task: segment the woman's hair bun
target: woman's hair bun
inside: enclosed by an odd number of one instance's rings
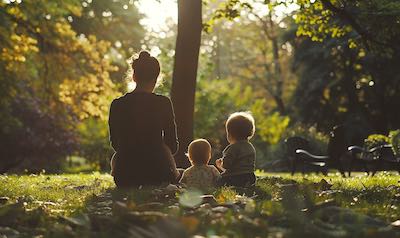
[[[139,59],[143,59],[150,58],[150,53],[147,51],[141,51],[139,55]]]
[[[131,66],[134,72],[136,82],[141,81],[147,81],[152,80],[150,81],[156,80],[159,75],[160,71],[160,65],[158,60],[154,57],[152,57],[148,51],[141,51],[138,56],[136,55],[137,58],[132,61]]]

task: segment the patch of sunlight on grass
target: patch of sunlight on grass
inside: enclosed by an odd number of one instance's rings
[[[261,178],[266,177],[276,177],[284,179],[293,180],[297,182],[318,182],[323,179],[334,185],[333,188],[337,188],[351,190],[359,190],[375,188],[382,187],[387,187],[392,185],[398,186],[400,181],[400,177],[397,173],[391,172],[381,172],[377,173],[374,177],[368,176],[364,173],[358,172],[352,173],[352,176],[344,178],[338,173],[329,173],[328,176],[318,175],[314,173],[302,175],[301,173],[297,173],[293,176],[289,173],[268,173],[261,171],[257,171],[256,175]]]
[[[0,196],[9,198],[14,201],[19,200],[25,202],[27,208],[36,208],[43,205],[47,206],[51,213],[67,215],[82,207],[89,196],[97,195],[109,188],[115,187],[112,177],[106,174],[101,174],[96,172],[91,174],[73,174],[51,175],[44,174],[36,175],[25,175],[21,176],[15,175],[0,175],[0,184],[3,184],[0,188]]]
[[[400,192],[400,177],[397,173],[387,172],[379,172],[374,177],[368,176],[364,173],[353,173],[352,177],[344,178],[338,173],[330,173],[326,176],[313,174],[305,174],[297,173],[293,176],[288,173],[267,173],[260,171],[257,174],[259,178],[257,182],[257,186],[266,192],[271,193],[273,200],[279,198],[280,194],[279,191],[281,185],[296,182],[303,188],[308,188],[314,191],[311,195],[315,202],[323,202],[332,198],[338,206],[348,208],[367,215],[378,217],[388,222],[392,222],[398,218],[400,214],[399,206],[397,205]],[[323,178],[333,186],[327,190],[331,190],[331,192],[321,193],[318,189],[320,183]]]

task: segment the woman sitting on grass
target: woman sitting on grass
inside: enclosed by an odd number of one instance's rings
[[[179,175],[172,155],[177,151],[178,145],[173,108],[170,99],[164,96],[158,95],[153,93],[160,71],[160,65],[157,59],[153,57],[146,51],[142,51],[137,59],[133,60],[131,67],[133,70],[133,79],[136,84],[134,91],[114,100],[111,105],[110,109],[109,122],[110,140],[115,153],[111,162],[112,172],[117,187],[137,187],[141,185],[159,185],[163,183],[173,183],[177,182]]]

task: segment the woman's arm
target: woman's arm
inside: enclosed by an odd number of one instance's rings
[[[165,109],[166,107],[165,114],[165,121],[163,131],[164,129],[164,140],[165,144],[169,147],[173,155],[177,152],[179,143],[178,142],[176,126],[175,120],[175,116],[172,104],[170,100],[171,99],[166,98],[166,102]]]
[[[109,128],[109,136],[110,143],[115,152],[116,151],[117,151],[119,147],[120,143],[119,142],[119,136],[118,129],[119,125],[118,120],[118,113],[116,109],[116,102],[117,101],[113,100],[110,107],[109,116],[109,122],[108,120]]]

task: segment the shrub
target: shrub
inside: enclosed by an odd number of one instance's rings
[[[390,143],[390,141],[389,137],[386,136],[381,134],[372,134],[368,136],[367,139],[364,140],[365,146],[368,149]]]
[[[107,121],[102,120],[93,118],[89,118],[81,122],[78,126],[80,148],[78,151],[78,156],[84,157],[90,164],[103,170],[109,168],[109,165],[108,161],[111,157],[113,151],[110,145],[108,134],[108,126]]]
[[[400,155],[400,129],[397,130],[391,131],[390,131],[389,135],[390,143],[392,144],[394,153],[397,155]]]
[[[33,97],[19,95],[13,99],[8,108],[2,108],[0,115],[7,113],[9,117],[14,122],[4,121],[0,121],[0,155],[0,173],[9,172],[18,172],[26,170],[30,172],[37,172],[44,169],[51,172],[58,172],[62,163],[63,159],[77,148],[76,134],[72,129],[68,121],[64,116],[62,109],[58,110],[44,110],[44,103],[38,99]]]

